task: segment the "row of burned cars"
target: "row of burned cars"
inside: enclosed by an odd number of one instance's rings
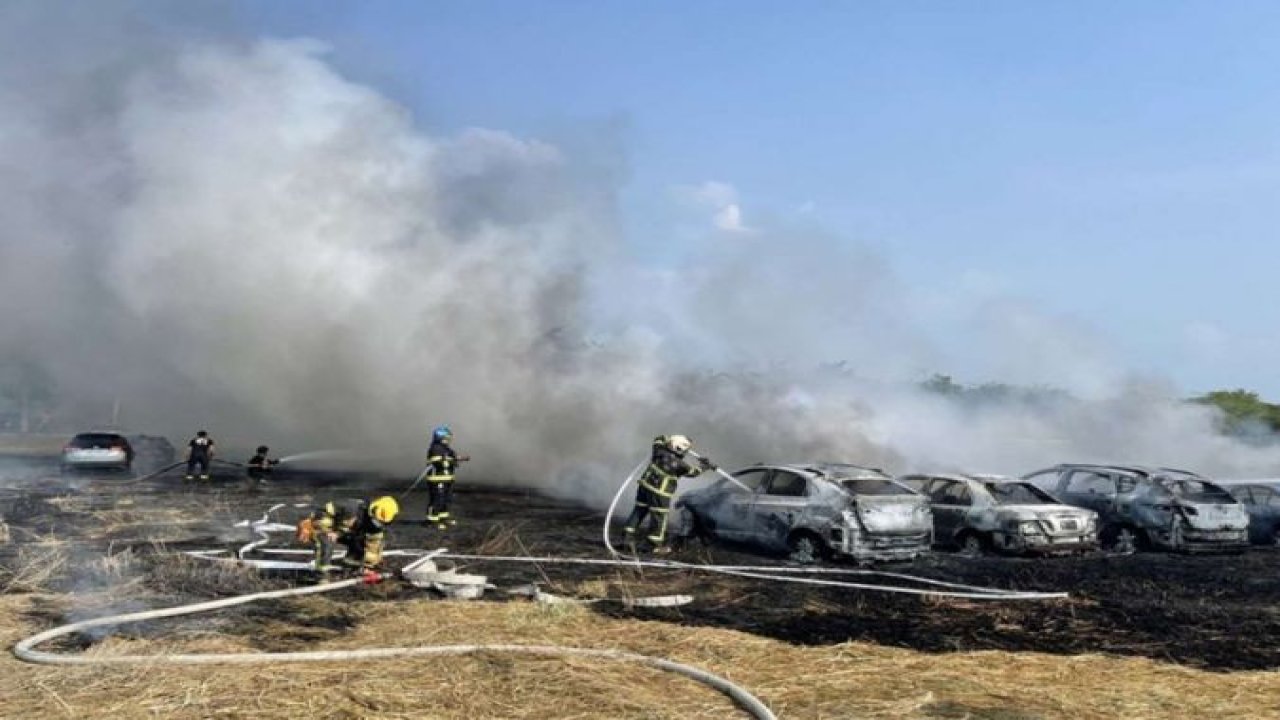
[[[1190,471],[1159,467],[1063,464],[1015,477],[983,474],[919,473],[893,477],[878,469],[843,463],[801,463],[751,466],[678,497],[671,523],[679,537],[746,543],[789,554],[794,561],[807,562],[826,557],[844,557],[860,562],[911,560],[938,545],[969,554],[1066,554],[1098,550],[1126,553],[1142,550],[1193,552],[1237,552],[1252,544],[1274,544],[1280,541],[1280,493],[1263,484],[1226,487]]]

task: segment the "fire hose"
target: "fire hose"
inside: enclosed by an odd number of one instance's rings
[[[777,720],[772,711],[750,692],[721,677],[696,667],[665,659],[619,650],[567,647],[550,645],[477,644],[463,645],[445,645],[270,653],[188,654],[88,656],[46,652],[34,649],[39,645],[59,637],[93,628],[207,612],[263,600],[330,592],[371,582],[363,577],[317,585],[263,592],[160,609],[111,616],[67,624],[26,638],[15,645],[13,652],[20,660],[39,664],[72,665],[172,663],[185,665],[368,660],[408,657],[502,653],[539,656],[586,657],[640,664],[684,676],[708,686],[726,695],[751,716],[763,720]]]

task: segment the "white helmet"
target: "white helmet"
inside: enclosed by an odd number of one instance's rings
[[[688,451],[692,446],[692,441],[686,436],[677,434],[669,436],[668,441],[669,447],[674,451],[682,454]]]

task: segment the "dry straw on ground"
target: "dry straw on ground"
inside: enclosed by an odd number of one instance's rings
[[[358,648],[458,643],[526,643],[621,649],[662,656],[704,667],[749,688],[785,718],[984,718],[994,720],[1136,718],[1280,718],[1280,672],[1210,673],[1139,659],[995,652],[931,654],[859,643],[804,648],[733,631],[603,616],[585,607],[526,603],[450,602],[414,598],[395,602],[344,602],[344,598],[318,597],[228,613],[224,622],[191,627],[175,622],[167,636],[144,639],[108,638],[87,650],[97,654]],[[594,660],[558,660],[487,655],[478,657],[405,659],[360,663],[207,667],[66,668],[26,665],[8,656],[0,661],[0,691],[6,715],[17,717],[208,718],[719,718],[739,716],[726,698],[691,681],[646,668]],[[31,615],[54,598],[32,594],[0,597],[0,634],[7,645],[45,626]]]

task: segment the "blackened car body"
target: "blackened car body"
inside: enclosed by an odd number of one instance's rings
[[[793,560],[806,563],[820,557],[843,556],[860,562],[910,560],[929,550],[933,523],[927,500],[917,492],[895,481],[880,470],[835,462],[751,466],[732,474],[737,483],[721,478],[710,485],[681,495],[676,502],[673,520],[680,534],[744,542],[771,550],[787,552]]]
[[[1249,517],[1244,506],[1219,485],[1191,471],[1134,465],[1063,464],[1026,474],[1023,478],[1064,502],[1097,511],[1101,522],[1100,539],[1104,547],[1122,552],[1145,548],[1174,550],[1183,552],[1235,550],[1248,545]]]
[[[1093,511],[1064,504],[1033,485],[1007,476],[979,474],[913,474],[897,478],[904,484],[919,490],[930,500],[934,519],[934,539],[937,544],[956,547],[966,554],[975,555],[990,551],[1018,554],[1053,554],[1083,552],[1097,547],[1098,515]]]

